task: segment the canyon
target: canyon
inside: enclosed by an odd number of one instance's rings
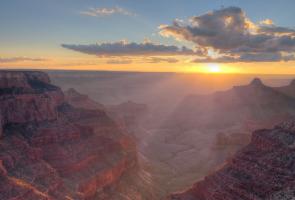
[[[182,120],[180,124],[189,123],[185,128],[192,129],[200,123],[202,127],[208,128],[215,125],[214,120],[220,121],[219,130],[223,127],[230,127],[229,124],[235,125],[234,132],[219,133],[217,136],[217,142],[216,146],[219,152],[223,149],[229,149],[232,144],[239,145],[233,152],[238,152],[227,157],[227,161],[222,165],[214,170],[209,172],[208,175],[200,179],[185,190],[181,192],[169,195],[166,199],[173,200],[231,200],[235,199],[262,200],[285,200],[294,198],[294,187],[292,186],[294,182],[294,150],[293,146],[295,136],[294,127],[295,123],[294,116],[294,81],[291,81],[289,85],[278,87],[267,87],[259,79],[255,79],[247,86],[234,87],[231,91],[220,92],[201,98],[196,96],[192,96],[180,105],[187,107],[186,111],[179,109],[182,112],[195,116],[188,118],[196,120],[195,122]],[[204,109],[207,115],[209,110],[205,108],[204,103],[212,109],[210,115],[209,120],[204,120]],[[252,131],[251,140],[248,140],[249,134],[242,134],[245,130]],[[231,103],[222,106],[222,102]],[[251,123],[247,119],[255,119]],[[231,100],[223,100],[228,97]],[[226,112],[226,116],[221,115]]]
[[[62,77],[63,72],[49,72],[50,78],[45,72],[31,71],[0,71],[0,199],[44,199],[57,200],[61,199],[86,200],[155,200],[163,199],[184,200],[250,199],[257,200],[264,199],[275,200],[293,198],[292,150],[295,123],[291,119],[295,118],[294,81],[285,86],[268,86],[258,78],[254,78],[250,83],[207,94],[189,94],[194,90],[176,82],[169,80],[157,82],[157,80],[175,75],[159,74],[152,78],[146,74],[125,74],[111,78],[110,74],[99,73],[97,77],[90,73],[84,79],[76,74],[70,78],[71,73],[66,73],[66,77]],[[142,80],[139,86],[130,87],[137,80]],[[111,85],[109,79],[120,82]],[[138,90],[142,87],[149,90]]]
[[[254,130],[264,128],[271,128],[275,125],[286,120],[291,119],[295,116],[295,101],[293,97],[279,92],[277,88],[267,86],[259,79],[253,79],[250,83],[240,86],[235,86],[229,90],[203,95],[190,95],[184,98],[175,108],[158,129],[149,130],[152,136],[145,138],[143,151],[153,165],[152,172],[153,176],[157,181],[164,193],[172,193],[176,191],[180,191],[191,186],[195,182],[203,179],[205,175],[212,173],[226,162],[238,151],[249,143],[251,139],[251,134]]]
[[[126,99],[148,105],[148,110],[144,119],[136,129],[138,152],[146,162],[144,164],[151,177],[149,183],[154,186],[152,191],[157,194],[155,199],[162,199],[165,195],[188,188],[197,181],[214,172],[222,166],[238,151],[251,141],[251,134],[254,130],[264,128],[272,128],[276,124],[294,117],[294,100],[292,95],[293,81],[288,85],[288,77],[281,79],[264,76],[263,82],[256,78],[238,77],[241,83],[235,83],[235,76],[224,77],[220,76],[204,76],[204,82],[207,78],[212,82],[203,87],[214,86],[215,81],[219,85],[232,81],[233,87],[207,94],[193,94],[201,92],[195,90],[203,80],[202,76],[196,75],[194,80],[189,80],[193,75],[122,73],[102,73],[98,75],[85,73],[79,76],[79,91],[85,92],[98,102],[117,104],[107,97],[114,96],[122,101]],[[77,77],[77,75],[60,73],[58,77],[53,75],[53,79],[65,88],[74,87],[75,80],[70,77]],[[96,87],[86,86],[88,79]],[[141,79],[139,86],[135,83]],[[104,94],[102,98],[96,94]],[[119,93],[125,91],[127,93]]]

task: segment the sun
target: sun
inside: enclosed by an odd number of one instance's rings
[[[221,68],[219,64],[213,63],[209,63],[208,65],[207,63],[208,71],[208,72],[213,73],[220,73],[221,72]]]
[[[189,68],[188,72],[197,73],[214,74],[228,74],[237,73],[241,73],[240,69],[235,66],[230,66],[229,64],[219,63],[199,63],[201,64],[196,64]]]

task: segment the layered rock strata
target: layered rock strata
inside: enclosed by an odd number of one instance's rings
[[[51,84],[49,78],[45,73],[39,72],[5,71],[0,71],[0,128],[1,132],[0,145],[0,199],[16,199],[20,200],[25,199],[37,200],[42,199],[51,200],[64,199],[87,200],[96,199],[100,196],[104,196],[104,199],[108,199],[105,189],[115,187],[120,177],[133,168],[137,162],[135,145],[130,137],[126,136],[123,132],[106,114],[102,109],[91,110],[83,108],[76,108],[69,104],[60,88]]]
[[[223,168],[206,177],[202,181],[198,182],[186,191],[176,194],[171,195],[166,199],[173,200],[280,200],[295,199],[295,189],[294,185],[295,181],[295,121],[293,120],[281,124],[272,129],[268,129],[258,130],[253,133],[250,144],[237,153]]]

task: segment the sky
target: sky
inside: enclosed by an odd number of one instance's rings
[[[277,74],[295,74],[295,0],[289,0],[166,0],[24,0],[2,0],[0,6],[0,68],[45,69],[144,71],[198,72],[211,73],[254,73]]]

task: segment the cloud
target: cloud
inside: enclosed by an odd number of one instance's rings
[[[4,63],[19,62],[29,61],[38,62],[47,61],[47,59],[42,58],[38,58],[22,57],[0,57],[0,63]]]
[[[131,64],[133,61],[130,59],[111,59],[106,62],[108,64]]]
[[[288,61],[294,59],[295,45],[295,29],[277,26],[269,18],[259,23],[255,23],[250,20],[242,9],[237,7],[229,7],[223,9],[211,11],[202,15],[192,17],[187,21],[175,20],[172,25],[162,25],[159,27],[161,35],[165,37],[172,37],[177,40],[190,42],[195,44],[196,48],[207,49],[207,52],[211,51],[215,52],[220,56],[217,58],[213,58],[208,55],[202,58],[195,60],[201,60],[205,62],[207,60],[219,60],[229,62],[236,62],[263,61],[267,62],[276,61]],[[287,53],[289,55],[282,56]]]
[[[274,25],[274,22],[270,19],[266,19],[261,21],[260,20],[259,24],[264,25]]]
[[[295,60],[295,59],[294,55],[283,55],[280,53],[274,52],[276,53],[245,53],[241,54],[238,56],[229,56],[227,55],[216,58],[207,57],[203,58],[198,58],[193,60],[192,62],[199,63],[223,63],[242,62],[269,62],[288,61]]]
[[[164,62],[171,63],[175,63],[179,62],[179,60],[175,58],[163,57],[147,57],[149,58],[145,58],[144,61],[144,62],[151,63],[160,63]]]
[[[119,7],[114,7],[112,8],[89,8],[89,9],[85,11],[81,11],[80,14],[94,17],[105,16],[109,16],[117,14],[122,15],[132,16],[136,16],[136,14],[129,11],[123,8]]]
[[[293,36],[291,35],[295,36],[295,30],[290,28],[276,26],[274,25],[269,25],[267,26],[261,26],[259,30],[262,33],[271,34],[281,36],[285,35],[286,36]]]
[[[86,45],[64,44],[60,45],[67,49],[68,49],[83,53],[102,57],[109,56],[153,56],[186,55],[194,55],[197,53],[192,50],[185,47],[180,48],[176,46],[170,45],[155,44],[150,42],[138,43],[133,43],[135,42],[130,43],[125,41],[118,41],[120,42],[107,43],[93,44]]]

